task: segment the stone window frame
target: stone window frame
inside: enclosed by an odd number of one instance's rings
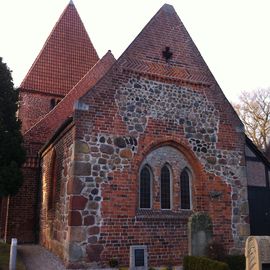
[[[191,171],[188,167],[186,167],[181,171],[180,176],[180,209],[184,211],[188,211],[192,210],[193,206],[192,201],[192,181],[193,183],[192,179],[193,179]],[[189,186],[189,206],[191,207],[187,208],[182,208],[182,193],[181,195],[182,191],[182,182],[181,184],[182,180],[181,177],[183,172],[186,172],[188,176]]]
[[[133,245],[131,246],[130,247],[130,268],[128,269],[135,270],[143,270],[148,269],[148,258],[147,245]],[[143,249],[144,251],[144,261],[145,265],[142,267],[136,267],[135,264],[135,250],[138,249]]]
[[[173,179],[174,181],[173,176],[173,171],[169,163],[167,162],[162,165],[164,166],[161,166],[160,171],[159,181],[160,187],[160,209],[163,210],[167,211],[169,210],[173,210]],[[161,189],[161,182],[162,170],[165,166],[169,171],[170,183],[170,208],[162,208],[161,203],[161,198],[162,194]]]
[[[153,172],[151,166],[148,165],[150,164],[144,164],[141,168],[139,174],[139,209],[147,210],[148,209],[152,209],[153,205],[153,181],[154,177]],[[141,171],[145,168],[147,168],[150,174],[150,208],[142,208],[140,202],[141,204],[141,175]]]

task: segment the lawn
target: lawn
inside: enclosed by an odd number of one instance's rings
[[[9,268],[9,262],[10,250],[10,246],[8,244],[0,243],[0,270],[8,270]],[[16,270],[26,270],[25,266],[24,265],[18,256],[17,255],[17,259]]]

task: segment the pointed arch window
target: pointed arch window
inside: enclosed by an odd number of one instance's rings
[[[152,184],[151,177],[151,172],[149,167],[148,166],[144,166],[141,171],[140,174],[140,208],[144,209],[148,209],[151,208],[151,188]]]
[[[181,195],[180,193],[181,201],[181,209],[191,209],[191,203],[190,180],[190,175],[187,169],[184,169],[181,174],[180,177],[180,183]]]
[[[171,209],[171,175],[170,171],[167,165],[166,165],[162,167],[161,172],[161,187],[160,185],[161,191],[161,209]]]

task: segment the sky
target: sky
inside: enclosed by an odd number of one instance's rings
[[[270,18],[269,14],[270,6],[270,0],[127,0],[73,0],[93,44],[101,58],[110,49],[117,59],[164,3],[172,4],[226,96],[229,101],[236,103],[241,92],[270,87]],[[19,86],[38,54],[51,31],[67,4],[70,0],[0,0],[0,55],[11,69],[15,86]]]

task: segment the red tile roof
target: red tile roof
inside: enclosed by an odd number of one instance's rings
[[[161,8],[139,34],[119,59],[120,64],[124,66],[128,69],[142,73],[154,75],[161,75],[173,79],[179,79],[179,78],[193,82],[213,83],[213,79],[209,70],[199,51],[189,35],[184,25],[171,5],[165,4]],[[166,60],[162,53],[166,51],[166,48],[172,54],[170,59]]]
[[[89,70],[99,59],[99,58],[86,31],[77,11],[73,3],[71,1],[65,9],[48,38],[46,42],[25,78],[21,84],[21,88],[29,90],[34,90],[47,93],[52,93],[61,95],[65,95]]]
[[[74,102],[89,91],[106,73],[108,71],[115,61],[115,59],[110,50],[106,55],[93,66],[87,73],[55,107],[38,122],[32,127],[24,134],[24,141],[32,141],[44,143],[52,136],[55,131],[62,123],[68,116],[72,115]]]

